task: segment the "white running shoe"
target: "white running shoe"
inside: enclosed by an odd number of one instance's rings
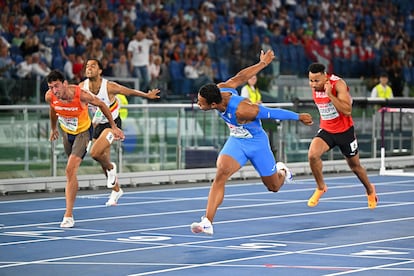
[[[107,186],[108,188],[112,188],[116,185],[117,179],[117,168],[115,163],[111,162],[111,163],[113,166],[114,167],[110,170],[107,170]]]
[[[288,167],[282,162],[277,162],[276,165],[277,170],[284,170],[285,172],[285,183],[289,183],[293,182],[293,177],[292,173]]]
[[[61,228],[70,228],[74,227],[75,223],[74,219],[72,218],[74,217],[63,217],[63,219],[60,225]]]
[[[213,235],[213,226],[209,219],[204,216],[202,217],[201,218],[201,222],[195,222],[191,224],[191,231],[194,233],[204,233],[209,235]]]
[[[116,206],[119,199],[123,194],[123,190],[120,188],[121,189],[117,192],[113,190],[112,191],[110,195],[109,200],[104,204],[107,206]]]

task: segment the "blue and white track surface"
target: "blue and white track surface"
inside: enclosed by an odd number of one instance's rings
[[[307,201],[316,187],[312,177],[296,180],[295,184],[286,185],[277,193],[271,193],[260,183],[229,184],[226,188],[226,196],[216,215],[213,236],[191,234],[189,225],[203,216],[210,184],[181,186],[168,185],[143,191],[139,188],[128,189],[116,207],[104,207],[109,192],[104,194],[100,191],[78,192],[74,213],[76,224],[71,230],[58,227],[63,215],[65,202],[61,192],[58,197],[11,199],[6,196],[0,197],[0,275],[156,275],[319,275],[414,275],[414,177],[368,175],[376,187],[380,202],[375,210],[368,210],[366,195],[362,185],[354,175],[325,178],[329,189],[316,208],[308,208]]]

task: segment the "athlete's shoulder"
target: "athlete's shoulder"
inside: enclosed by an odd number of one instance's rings
[[[239,96],[237,95],[239,95],[236,89],[232,88],[225,87],[221,87],[220,90],[220,92],[224,93],[223,92],[231,93],[233,95]]]
[[[329,78],[331,81],[337,81],[342,79],[342,78],[336,75],[332,74],[331,74]]]

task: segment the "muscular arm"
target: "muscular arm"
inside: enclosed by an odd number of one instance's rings
[[[275,56],[273,51],[272,50],[268,50],[265,54],[262,50],[260,57],[260,61],[258,63],[251,66],[243,69],[238,73],[227,81],[218,84],[216,85],[220,88],[234,88],[234,89],[243,84],[247,82],[248,79],[255,75],[271,63]]]
[[[138,90],[128,88],[115,82],[109,81],[108,80],[107,86],[108,92],[111,96],[110,100],[112,101],[116,94],[122,94],[126,96],[136,96],[151,99],[156,99],[160,98],[159,94],[160,90],[158,89],[152,89],[148,91],[148,93],[143,92]]]
[[[254,104],[246,100],[241,102],[236,112],[237,120],[238,118],[239,123],[247,123],[252,121],[256,119],[256,118],[261,119],[291,120],[296,120],[300,121],[306,125],[312,125],[313,121],[311,115],[307,113],[298,113],[291,111],[283,109],[277,108],[272,108],[266,107],[262,105]]]
[[[81,89],[81,93],[80,97],[81,101],[85,104],[91,104],[95,106],[99,107],[103,114],[105,115],[109,122],[112,128],[117,128],[116,124],[113,119],[110,111],[107,105],[97,97],[95,95],[88,91]]]
[[[345,115],[350,116],[352,112],[352,99],[348,91],[348,88],[346,84],[343,80],[341,80],[336,83],[335,88],[337,94],[335,97],[332,93],[332,86],[329,81],[325,84],[325,91],[337,110]]]
[[[52,141],[57,139],[59,134],[58,133],[57,124],[58,118],[55,110],[51,105],[49,111],[50,125],[51,131],[49,140]],[[50,104],[51,98],[51,94],[50,96],[51,91],[50,90],[46,92],[45,97],[45,101]]]

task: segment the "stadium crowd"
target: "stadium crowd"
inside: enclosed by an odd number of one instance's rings
[[[102,61],[104,76],[117,78],[140,77],[142,89],[159,87],[164,95],[194,92],[195,88],[206,82],[225,80],[241,68],[257,61],[260,50],[275,49],[278,61],[262,72],[267,75],[290,74],[306,77],[308,64],[315,61],[325,64],[329,71],[344,77],[366,79],[369,91],[373,86],[381,73],[386,72],[395,97],[402,96],[404,87],[414,88],[414,7],[410,0],[379,1],[375,0],[320,0],[265,0],[261,1],[247,0],[167,0],[163,1],[149,0],[97,0],[81,1],[46,0],[10,1],[0,0],[0,80],[11,80],[1,82],[0,88],[3,96],[10,90],[13,81],[33,79],[37,76],[44,77],[52,69],[59,69],[75,84],[83,79],[83,63],[89,58],[96,58]],[[136,55],[137,51],[143,51],[142,55]]]

